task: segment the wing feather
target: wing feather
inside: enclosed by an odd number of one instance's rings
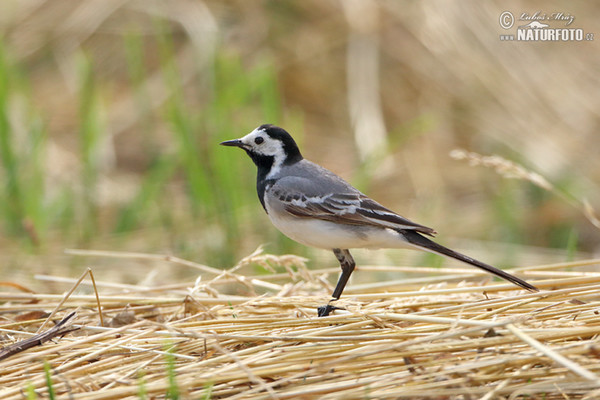
[[[413,222],[395,213],[356,190],[339,193],[316,194],[312,195],[308,194],[306,188],[295,188],[283,179],[270,186],[267,190],[272,192],[271,198],[279,204],[279,208],[292,215],[299,218],[312,218],[350,225],[366,225],[397,229],[405,229],[412,230],[429,235],[436,234],[433,229]],[[296,185],[302,182],[296,180]]]

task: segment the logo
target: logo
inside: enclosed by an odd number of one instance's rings
[[[502,29],[509,30],[517,24],[516,32],[500,34],[500,41],[520,41],[543,42],[567,42],[594,41],[594,33],[586,32],[582,28],[574,27],[575,16],[569,13],[560,12],[546,13],[539,11],[532,14],[525,12],[516,15],[509,11],[505,11],[500,14],[499,23]]]

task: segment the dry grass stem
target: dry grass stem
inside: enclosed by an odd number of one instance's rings
[[[591,224],[600,230],[600,220],[597,216],[598,214],[587,200],[580,200],[558,189],[545,178],[543,176],[509,160],[497,155],[486,156],[473,152],[469,152],[462,149],[455,149],[450,152],[450,157],[459,160],[467,160],[471,166],[482,166],[494,169],[497,173],[505,178],[525,180],[541,188],[553,193],[566,202],[580,211]]]
[[[450,152],[451,157],[457,160],[467,160],[471,166],[479,166],[479,165],[494,169],[500,175],[506,178],[526,180],[537,186],[549,191],[553,191],[555,187],[542,176],[534,172],[528,170],[522,166],[497,155],[488,156],[484,156],[474,152],[470,152],[460,149],[456,149]]]
[[[50,313],[59,318],[78,310],[71,327],[78,328],[55,342],[47,341],[0,361],[0,398],[21,399],[28,385],[45,394],[44,359],[52,366],[53,387],[59,396],[80,399],[137,399],[141,386],[150,398],[164,397],[169,387],[167,358],[173,359],[176,384],[182,398],[200,398],[208,393],[214,399],[377,398],[456,398],[466,395],[484,399],[525,397],[553,399],[593,397],[600,389],[597,338],[600,334],[599,273],[578,271],[576,266],[597,264],[599,260],[519,268],[520,275],[540,277],[534,284],[545,289],[538,293],[526,293],[506,284],[483,284],[479,272],[460,268],[438,269],[439,274],[453,279],[422,281],[408,279],[353,286],[337,305],[344,308],[328,318],[316,318],[316,307],[327,301],[329,293],[321,282],[336,275],[337,269],[308,271],[301,260],[292,256],[276,257],[263,254],[259,250],[228,271],[198,268],[204,279],[177,285],[154,287],[96,282],[99,296],[74,293],[75,287],[93,283],[61,277],[42,276],[42,280],[72,286],[67,295],[34,293],[0,293],[3,322],[0,328],[5,347],[32,337],[50,318],[44,317]],[[419,269],[404,267],[365,267],[362,272],[383,270],[414,275]],[[243,272],[257,263],[269,270],[265,275],[249,276]],[[138,254],[134,257],[173,262],[169,257]],[[106,323],[98,324],[99,300]],[[421,273],[433,278],[434,270],[423,268]],[[110,257],[133,255],[109,252]]]

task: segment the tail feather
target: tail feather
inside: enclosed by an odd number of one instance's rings
[[[514,284],[532,292],[538,292],[539,289],[525,281],[499,269],[457,252],[436,243],[413,230],[398,230],[406,239],[409,243],[422,249],[452,258],[477,267],[506,280]]]

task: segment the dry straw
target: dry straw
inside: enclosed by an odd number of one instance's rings
[[[541,175],[535,172],[531,171],[520,165],[497,155],[486,156],[473,152],[469,152],[462,149],[455,149],[450,152],[450,156],[457,160],[467,160],[470,166],[483,166],[489,168],[493,168],[497,173],[505,178],[525,180],[547,191],[551,192],[581,212],[589,222],[600,230],[600,219],[597,213],[587,199],[580,200],[573,196],[558,189],[545,178]]]
[[[543,289],[540,293],[526,293],[468,269],[438,269],[395,267],[361,267],[362,275],[383,269],[406,274],[421,272],[418,284],[412,279],[349,287],[334,316],[317,319],[315,309],[328,299],[327,279],[336,269],[307,270],[302,259],[292,256],[277,257],[255,253],[227,272],[166,256],[72,251],[89,256],[124,256],[182,264],[198,269],[203,277],[195,282],[161,287],[140,287],[95,281],[99,299],[93,294],[75,294],[1,293],[3,323],[0,327],[4,347],[14,351],[0,362],[0,399],[22,399],[30,386],[42,397],[47,395],[43,361],[50,363],[53,387],[59,398],[88,399],[138,399],[142,391],[147,398],[164,398],[169,388],[169,358],[174,366],[176,384],[181,398],[274,399],[402,398],[479,399],[593,399],[600,394],[599,306],[600,272],[580,272],[577,267],[599,264],[598,260],[519,268],[517,272]],[[45,324],[44,335],[54,325],[44,316],[55,310],[54,323],[69,315],[57,331],[65,335],[26,349],[13,350]],[[273,270],[259,277],[243,273],[254,263]],[[39,279],[78,285],[77,280],[42,275]],[[105,325],[101,326],[97,302],[101,304]],[[243,295],[224,294],[233,290]]]

